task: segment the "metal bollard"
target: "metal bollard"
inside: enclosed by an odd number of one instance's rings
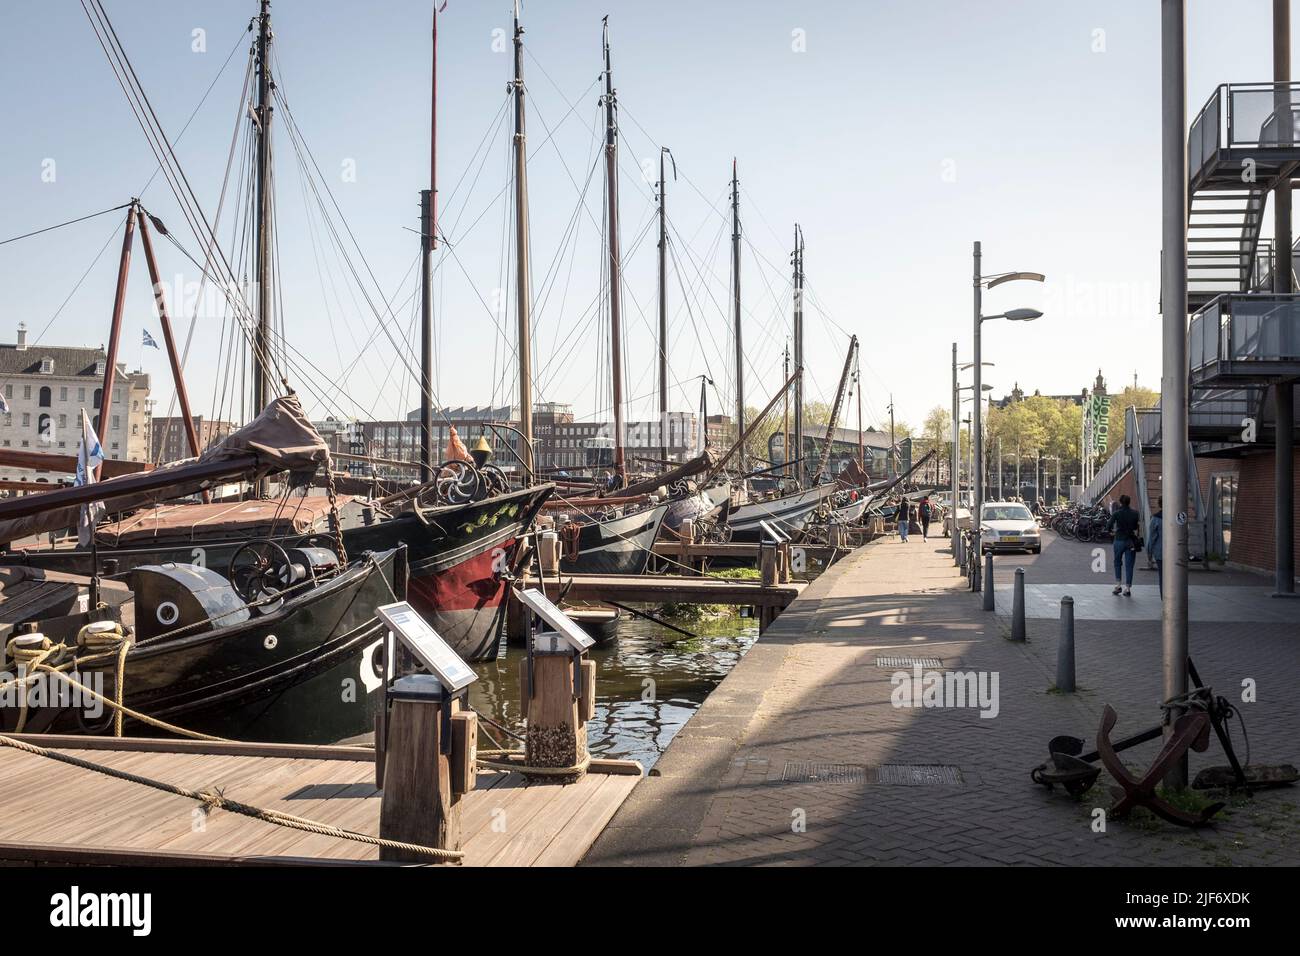
[[[993,555],[990,550],[984,557],[983,602],[983,611],[995,611],[994,581],[993,570]]]
[[[1024,568],[1017,568],[1015,572],[1013,595],[1012,630],[1011,641],[1016,642],[1024,642],[1026,638],[1024,584]]]
[[[1056,690],[1071,693],[1076,690],[1075,679],[1074,618],[1074,602],[1072,596],[1065,596],[1061,599],[1060,620],[1060,638],[1058,646],[1058,655],[1056,677]]]

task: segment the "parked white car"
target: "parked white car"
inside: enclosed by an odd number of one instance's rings
[[[1026,551],[1036,554],[1041,552],[1041,531],[1038,523],[1028,506],[1019,502],[987,502],[982,506],[980,530],[981,550],[986,553],[993,551]]]

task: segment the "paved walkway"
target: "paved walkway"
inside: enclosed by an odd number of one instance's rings
[[[1158,621],[1080,621],[1077,634],[1080,694],[1050,693],[1055,659],[1056,618],[1029,621],[1029,644],[1005,641],[1006,619],[980,610],[977,597],[966,592],[941,539],[907,542],[886,538],[860,549],[812,584],[704,703],[620,810],[584,860],[588,865],[773,864],[978,864],[1255,864],[1300,862],[1300,793],[1288,788],[1234,803],[1227,818],[1211,831],[1193,832],[1154,822],[1108,821],[1105,832],[1093,832],[1093,808],[1110,806],[1109,795],[1097,786],[1079,803],[1031,784],[1027,771],[1046,757],[1046,741],[1056,734],[1094,735],[1103,701],[1117,706],[1120,734],[1148,727],[1158,719],[1160,638]],[[1300,718],[1293,686],[1300,673],[1300,635],[1295,624],[1193,624],[1192,651],[1204,677],[1233,697],[1243,678],[1256,679],[1261,703],[1244,706],[1255,762],[1300,760],[1294,737]],[[996,674],[996,707],[959,706],[907,708],[891,704],[894,674],[906,664],[889,658],[932,659],[945,671],[974,672],[991,692]],[[1077,570],[1091,558],[1090,548],[1051,538],[1037,559],[1000,558],[1002,568],[1025,564],[1034,584],[1089,580]],[[1193,755],[1193,768],[1224,762],[1216,744],[1206,755]],[[1135,751],[1131,763],[1149,763],[1154,745]]]

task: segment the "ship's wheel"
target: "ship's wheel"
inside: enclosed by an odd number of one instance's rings
[[[249,604],[257,603],[262,611],[274,610],[282,604],[283,598],[276,598],[292,580],[292,563],[285,549],[274,540],[264,539],[246,543],[238,548],[232,557],[227,570],[227,578],[243,600]]]

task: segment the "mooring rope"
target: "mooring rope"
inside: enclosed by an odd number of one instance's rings
[[[439,860],[460,862],[465,857],[463,852],[389,840],[307,819],[275,810],[253,806],[228,799],[215,787],[195,790],[93,762],[76,756],[0,735],[0,744],[34,755],[44,757],[84,769],[201,802],[206,811],[221,809],[276,825],[311,833],[365,843],[382,848],[400,850]]]

